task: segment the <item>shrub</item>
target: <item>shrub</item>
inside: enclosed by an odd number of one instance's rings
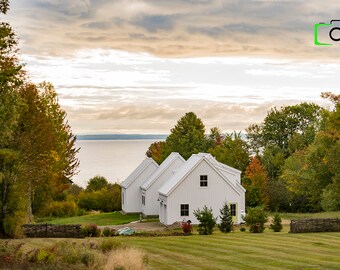
[[[275,232],[279,232],[281,231],[283,227],[282,224],[282,220],[279,214],[275,214],[277,215],[274,215],[274,217],[270,226],[270,230],[271,229]]]
[[[87,214],[87,211],[86,210],[81,208],[77,208],[76,215],[77,216],[82,216]]]
[[[193,229],[193,227],[190,220],[189,221],[185,221],[181,222],[181,227],[183,231],[184,234],[191,234],[191,233]]]
[[[242,227],[240,229],[241,232],[245,232],[246,230],[246,228]]]
[[[245,217],[243,217],[244,220],[246,225],[250,227],[249,231],[255,233],[260,233],[264,231],[264,223],[267,222],[268,218],[268,217],[263,207],[257,206],[259,207],[250,208],[249,207],[248,212]]]
[[[81,228],[81,232],[84,237],[99,237],[101,233],[101,231],[97,226],[96,224],[88,224]]]
[[[211,208],[207,208],[207,206],[205,206],[204,205],[203,210],[198,209],[193,212],[194,216],[196,217],[199,222],[198,229],[200,235],[208,235],[212,234],[214,226],[215,226],[216,222],[216,217],[215,219],[213,215],[213,211]]]
[[[18,211],[18,212],[7,214],[5,218],[2,221],[2,228],[4,232],[5,235],[12,238],[22,238],[23,234],[21,226],[27,222],[27,217],[26,212]]]
[[[45,206],[40,212],[39,215],[46,217],[69,217],[74,216],[76,215],[78,210],[77,209],[76,203],[73,201],[53,201]]]
[[[108,186],[100,190],[93,191],[89,192],[81,192],[78,198],[78,206],[88,211],[93,210],[99,210],[105,212],[121,211],[121,187],[116,183],[114,184],[108,184]]]
[[[103,236],[107,237],[111,236],[111,229],[109,227],[105,227],[102,232]]]
[[[117,230],[113,228],[105,227],[103,230],[102,234],[104,235],[102,236],[108,237],[113,236],[117,236]]]
[[[99,247],[102,252],[105,253],[106,253],[114,249],[116,249],[121,246],[121,243],[113,240],[114,239],[109,239],[102,241],[102,242]]]
[[[221,220],[221,222],[218,226],[221,232],[226,233],[228,233],[233,230],[233,223],[232,218],[229,207],[227,203],[225,203],[220,211],[221,215],[219,216]]]

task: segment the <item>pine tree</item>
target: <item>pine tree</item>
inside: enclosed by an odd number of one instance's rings
[[[216,223],[216,218],[214,218],[212,208],[209,208],[205,205],[201,211],[199,208],[193,212],[194,216],[196,217],[199,222],[198,229],[200,235],[210,235],[213,233],[213,229]]]
[[[221,214],[219,217],[222,223],[218,224],[218,227],[222,233],[228,233],[233,230],[233,223],[231,213],[229,207],[227,203],[226,202],[220,210],[220,214]]]

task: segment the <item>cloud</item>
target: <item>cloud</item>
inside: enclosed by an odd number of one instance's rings
[[[230,57],[162,58],[143,53],[131,53],[111,50],[97,49],[79,51],[70,58],[49,56],[39,57],[32,55],[23,57],[34,82],[50,81],[54,84],[59,95],[59,102],[66,111],[75,133],[106,133],[126,132],[168,133],[178,119],[188,111],[193,111],[204,120],[208,129],[216,125],[227,131],[237,130],[242,132],[249,124],[262,121],[269,109],[273,106],[291,105],[304,101],[325,105],[319,94],[325,90],[337,93],[339,63],[325,64],[287,60],[262,58]]]
[[[237,131],[244,131],[251,123],[258,123],[262,121],[271,107],[275,106],[280,107],[281,103],[277,102],[267,102],[260,105],[256,103],[251,104],[236,104],[219,102],[195,100],[191,100],[169,101],[155,103],[141,102],[138,105],[126,103],[115,104],[114,108],[104,108],[98,107],[96,110],[88,108],[77,109],[73,108],[66,108],[72,125],[79,128],[75,130],[75,133],[115,133],[119,132],[136,133],[156,133],[169,134],[170,129],[174,127],[178,119],[188,112],[193,111],[201,118],[206,127],[206,131],[215,126],[220,127],[222,131],[226,132]],[[296,104],[299,100],[287,100],[285,104]]]
[[[21,39],[21,46],[24,54],[71,56],[76,50],[104,48],[134,52],[145,52],[164,57],[221,56],[260,56],[296,59],[311,59],[327,61],[338,61],[338,45],[326,48],[314,46],[313,41],[313,27],[315,23],[336,19],[340,11],[340,6],[334,1],[235,1],[134,1],[124,0],[114,1],[104,0],[96,1],[84,0],[66,1],[18,0],[13,2],[10,14],[6,17],[13,25]]]
[[[153,33],[158,31],[159,30],[170,30],[174,27],[174,22],[177,16],[172,16],[152,15],[143,15],[139,17],[138,17],[133,20],[133,24],[137,26],[137,27],[141,27],[148,31]]]

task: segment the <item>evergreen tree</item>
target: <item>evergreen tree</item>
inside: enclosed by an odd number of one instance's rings
[[[204,206],[202,210],[198,209],[193,212],[194,216],[196,217],[199,222],[198,228],[199,234],[204,235],[208,235],[212,234],[214,226],[215,226],[216,222],[216,218],[214,218],[212,208],[208,208],[207,206]]]
[[[271,224],[270,225],[270,229],[271,229],[275,232],[279,232],[281,231],[283,227],[282,224],[282,220],[279,214],[275,214]]]
[[[221,214],[219,217],[221,221],[219,225],[218,223],[218,227],[222,233],[228,233],[233,230],[233,223],[231,213],[228,204],[226,202],[220,210],[220,214]]]

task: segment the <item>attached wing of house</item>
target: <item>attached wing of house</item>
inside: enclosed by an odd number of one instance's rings
[[[141,193],[142,209],[142,213],[147,216],[159,215],[159,204],[157,200],[158,198],[158,189],[170,178],[174,175],[175,171],[179,169],[186,162],[183,158],[179,153],[173,152],[166,158],[155,172],[144,182],[142,183],[141,188],[142,195]]]
[[[145,158],[139,165],[121,184],[122,190],[122,211],[129,213],[137,213],[141,212],[141,203],[140,198],[141,196],[140,185],[154,173],[158,169],[159,165],[151,158]]]

